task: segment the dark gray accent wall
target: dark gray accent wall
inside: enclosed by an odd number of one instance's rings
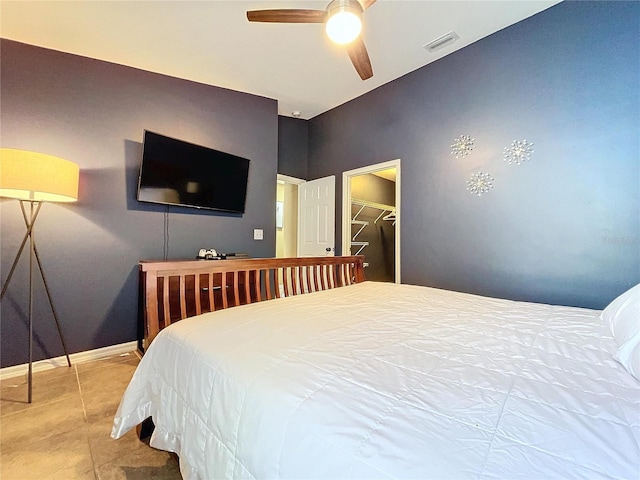
[[[71,353],[132,341],[137,338],[137,264],[140,259],[162,259],[165,245],[165,215],[168,211],[168,258],[192,260],[200,247],[212,247],[224,252],[246,252],[255,257],[275,256],[275,209],[278,139],[277,101],[5,40],[1,41],[1,123],[2,147],[38,151],[70,160],[80,165],[80,198],[76,204],[44,204],[35,228],[39,252],[55,304]],[[139,203],[135,199],[144,128],[251,159],[245,215],[235,215]],[[24,256],[1,305],[2,367],[27,362],[28,257]],[[0,202],[1,262],[3,284],[25,230],[17,201],[4,199]],[[62,350],[39,278],[35,290],[35,360],[62,355]],[[264,241],[253,241],[253,228],[264,228]]]
[[[506,298],[598,308],[640,280],[640,14],[640,2],[563,2],[309,121],[309,178],[321,177],[368,165],[400,158],[402,173],[401,236],[402,282],[413,283]],[[512,166],[503,161],[503,151],[513,140],[534,142],[532,160]],[[466,191],[467,181],[476,171],[492,174],[494,188],[481,198]],[[451,153],[451,143],[463,133],[475,138],[475,148],[469,156],[456,159]],[[341,210],[337,204],[336,239],[341,238]],[[336,197],[340,203],[342,187],[338,181]],[[371,53],[375,73],[375,51]]]
[[[308,158],[308,121],[289,117],[278,116],[278,173],[289,176],[301,179],[307,179]]]

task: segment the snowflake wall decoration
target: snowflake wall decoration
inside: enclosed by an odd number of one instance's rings
[[[510,146],[504,148],[504,161],[506,161],[510,164],[514,164],[519,165],[523,162],[530,159],[533,149],[532,150],[533,143],[529,142],[526,139],[521,141],[519,140],[514,140]]]
[[[464,157],[470,153],[475,147],[474,143],[475,139],[470,137],[469,135],[461,135],[460,137],[456,138],[451,146],[451,154],[458,158]]]
[[[487,173],[478,172],[471,175],[470,179],[466,182],[467,184],[467,190],[471,193],[480,196],[484,193],[488,193],[493,187],[492,181],[495,180]]]

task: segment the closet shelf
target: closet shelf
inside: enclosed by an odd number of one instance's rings
[[[367,207],[373,208],[386,211],[395,212],[396,208],[395,206],[384,204],[369,201],[355,198],[352,198],[351,201],[352,204]]]
[[[357,220],[358,215],[367,207],[377,209],[382,211],[374,221],[375,224],[381,217],[385,220],[391,220],[395,222],[396,211],[396,207],[391,205],[383,204],[355,198],[352,198],[351,201],[352,205],[357,205],[361,207],[358,211],[353,217],[352,222]]]
[[[353,235],[352,240],[353,241],[355,241],[358,236],[369,223],[368,221],[357,220],[353,219],[351,222],[352,226],[355,225],[360,225],[360,227],[357,232]]]
[[[362,250],[367,246],[369,245],[369,242],[363,241],[365,242],[356,241],[352,241],[351,244],[352,248],[354,246],[358,246],[360,247],[356,253],[355,254],[355,255],[359,255]]]
[[[351,219],[351,225],[359,225],[360,227],[357,232],[353,235],[351,245],[360,247],[355,255],[357,255],[367,246],[369,245],[369,242],[361,242],[355,240],[365,227],[369,225],[369,221],[358,220],[358,217],[366,207],[372,208],[380,210],[382,211],[374,221],[375,224],[381,217],[385,220],[389,220],[393,221],[395,226],[396,212],[395,206],[377,203],[355,198],[351,198],[352,205],[360,206],[360,208]]]

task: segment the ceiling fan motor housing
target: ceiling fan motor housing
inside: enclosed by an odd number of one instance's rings
[[[327,12],[329,16],[333,15],[335,10],[340,9],[340,11],[351,11],[359,16],[362,14],[363,10],[362,6],[358,0],[332,0],[327,7]]]

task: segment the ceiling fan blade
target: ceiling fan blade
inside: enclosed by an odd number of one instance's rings
[[[247,11],[247,19],[252,22],[292,23],[325,23],[327,12],[323,10],[289,9],[273,9],[271,10],[263,10]]]
[[[347,50],[350,58],[355,68],[362,80],[365,80],[373,76],[372,66],[369,58],[367,50],[361,36],[360,36],[351,43],[347,45]]]
[[[370,6],[376,2],[376,0],[359,0],[362,6],[363,10],[365,10],[370,7]]]

